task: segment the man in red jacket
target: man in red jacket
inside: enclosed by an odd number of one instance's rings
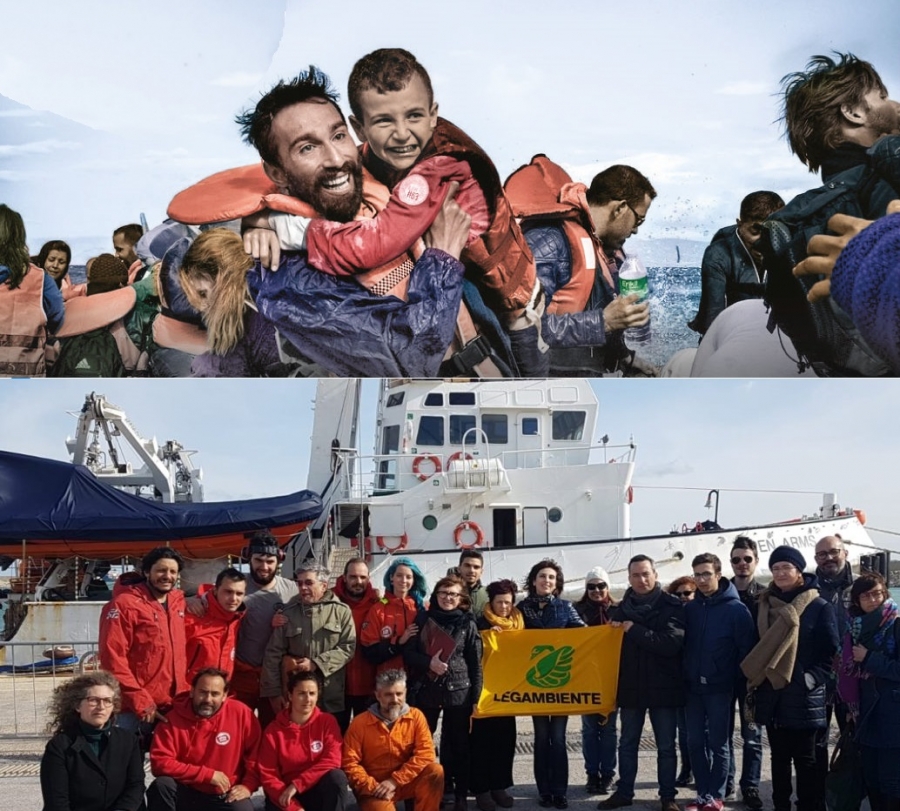
[[[205,811],[215,809],[234,811],[254,811],[250,795],[258,788],[257,753],[261,735],[259,724],[251,710],[243,703],[227,697],[227,681],[224,672],[215,668],[208,668],[199,672],[195,678],[189,695],[179,697],[164,722],[155,731],[150,751],[150,766],[155,779],[147,791],[148,811]]]
[[[205,612],[200,617],[188,611],[185,618],[186,638],[187,679],[191,684],[195,676],[203,669],[213,667],[221,669],[230,682],[233,673],[237,633],[245,611],[243,603],[246,590],[246,576],[234,567],[228,567],[219,573]]]
[[[343,575],[337,579],[333,592],[339,599],[350,607],[358,639],[361,628],[370,608],[379,600],[378,591],[371,585],[368,566],[363,558],[356,557],[349,560],[345,565]],[[376,667],[365,656],[361,646],[357,645],[354,655],[346,668],[345,709],[334,714],[343,734],[349,725],[351,717],[366,711],[374,701],[374,690]]]
[[[175,695],[187,689],[185,650],[185,600],[183,592],[175,587],[184,562],[179,553],[167,547],[159,547],[147,553],[142,560],[140,573],[134,572],[123,574],[115,584],[112,599],[101,612],[99,635],[99,651],[101,667],[115,676],[122,686],[122,711],[117,722],[120,727],[135,729],[143,722],[146,734],[172,705]]]

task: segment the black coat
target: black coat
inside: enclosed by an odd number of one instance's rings
[[[45,811],[137,811],[143,804],[145,779],[138,737],[133,732],[114,727],[108,731],[109,737],[99,759],[83,735],[76,729],[57,733],[47,744],[40,766],[40,777]]]
[[[767,678],[755,689],[751,701],[755,703],[754,716],[756,723],[792,729],[817,729],[826,727],[826,689],[831,677],[833,660],[839,644],[834,607],[820,596],[809,604],[800,617],[797,655],[790,682],[783,689],[775,690]],[[813,575],[804,574],[805,586],[794,592],[793,596],[818,585]],[[807,674],[811,677],[812,689],[807,685]],[[782,595],[776,591],[775,595],[781,599]]]
[[[684,638],[684,626],[683,605],[677,597],[663,592],[659,597],[654,611],[646,624],[635,623],[624,636],[621,654],[616,704],[626,708],[679,707],[685,704],[682,665],[682,654]],[[627,619],[623,605],[628,599],[632,589],[628,589],[622,602],[611,611],[611,621],[623,621]]]
[[[438,616],[428,611],[420,611],[415,620],[420,632],[405,647],[403,653],[404,662],[410,673],[410,704],[419,708],[429,708],[474,706],[480,697],[482,685],[482,640],[476,626],[476,620],[470,612],[465,612],[462,622],[455,628],[443,628],[455,638],[456,646],[448,662],[448,671],[441,677],[432,679],[428,674],[431,657],[425,650],[422,640],[422,632],[430,618],[438,621]]]

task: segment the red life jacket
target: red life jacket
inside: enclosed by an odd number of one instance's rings
[[[449,155],[470,164],[474,176],[485,196],[490,212],[491,220],[487,230],[464,250],[461,257],[473,282],[477,283],[489,307],[498,312],[511,312],[522,309],[532,300],[537,279],[533,256],[504,193],[501,181],[495,166],[484,150],[459,128],[442,118],[438,118],[438,123],[419,160],[424,160],[436,155]],[[373,157],[370,150],[364,150],[364,160],[385,170],[387,166]],[[388,173],[384,179],[391,188],[405,173]]]
[[[614,291],[615,287],[606,259],[595,236],[584,184],[574,182],[565,171],[542,153],[532,157],[531,162],[512,173],[505,183],[504,190],[517,218],[535,223],[541,221],[561,227],[569,243],[572,265],[570,281],[556,292],[546,311],[552,314],[583,312],[588,304],[598,266]]]
[[[32,264],[17,288],[13,289],[6,283],[0,285],[0,351],[0,375],[31,376],[45,376],[45,351],[47,318],[43,305],[44,271]]]

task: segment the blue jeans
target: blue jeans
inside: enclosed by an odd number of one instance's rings
[[[603,717],[599,714],[588,714],[582,716],[582,747],[587,776],[598,775],[605,780],[614,778],[616,768],[616,760],[617,732],[616,728],[617,712],[611,712],[605,724],[601,723]]]
[[[742,751],[742,766],[740,780],[740,786],[742,793],[749,788],[758,789],[761,777],[762,753],[762,727],[754,723],[748,723],[744,716],[744,703],[747,691],[743,688],[737,692],[735,698],[740,719],[740,731],[743,744]],[[729,740],[729,760],[728,783],[733,784],[736,772],[736,765],[734,756],[733,737],[735,726],[733,708],[730,717]]]
[[[695,779],[698,798],[705,802],[724,799],[729,763],[729,748],[728,743],[730,726],[733,721],[733,696],[732,692],[698,694],[687,691],[686,717],[691,764]]]
[[[567,716],[532,716],[535,738],[534,761],[533,765],[535,781],[539,795],[566,796],[568,787],[568,757],[566,747],[566,736]]]
[[[676,707],[661,707],[633,709],[620,707],[619,712],[621,723],[619,750],[619,779],[616,794],[627,799],[634,799],[634,786],[638,768],[638,752],[646,713],[649,713],[657,750],[657,773],[659,788],[659,795],[662,800],[674,799],[677,794],[675,784],[677,763],[676,748]]]

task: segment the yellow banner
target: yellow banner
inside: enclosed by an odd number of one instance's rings
[[[475,715],[481,717],[512,715],[568,715],[592,713],[608,714],[615,709],[620,654],[623,635],[622,629],[608,626],[596,626],[584,628],[507,631],[484,631],[483,687]]]

